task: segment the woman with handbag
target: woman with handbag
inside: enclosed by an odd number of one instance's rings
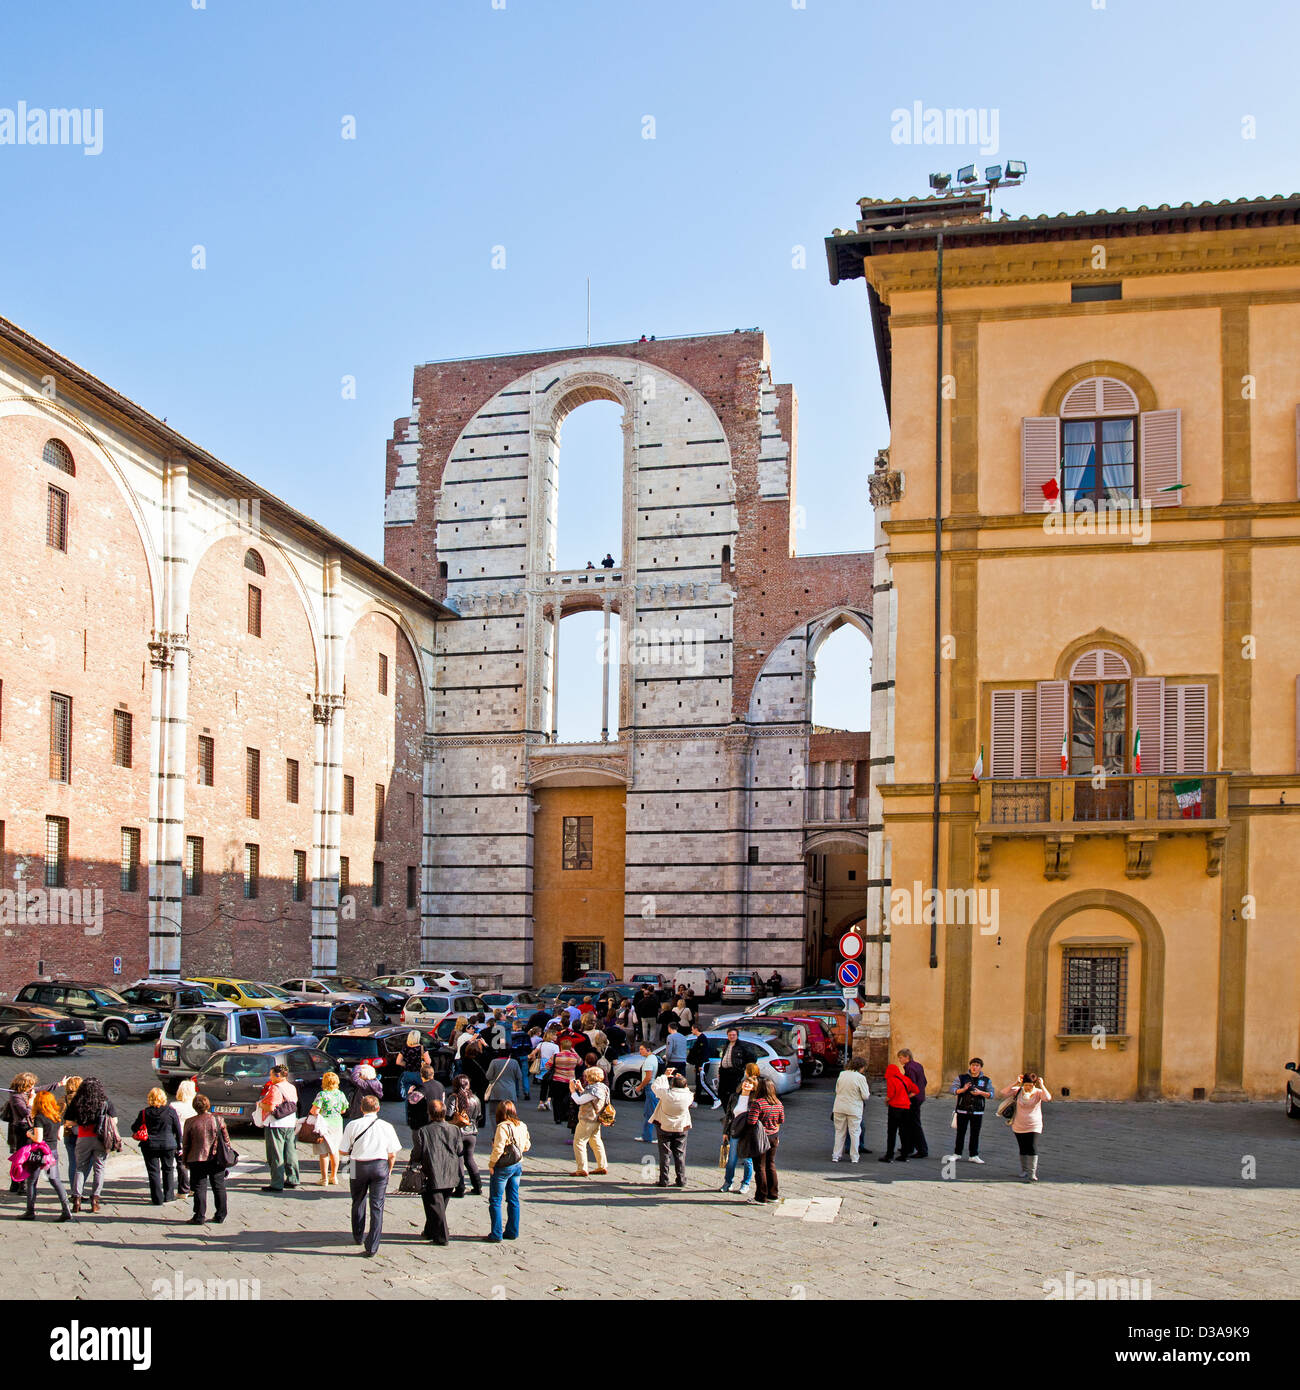
[[[747,1111],[747,1121],[751,1130],[762,1129],[762,1135],[754,1134],[753,1140],[756,1150],[755,1161],[756,1203],[777,1202],[779,1198],[776,1158],[780,1130],[785,1118],[784,1108],[777,1096],[774,1082],[768,1078],[761,1078]]]
[[[214,1221],[218,1224],[224,1223],[227,1215],[226,1173],[232,1162],[234,1153],[224,1121],[210,1113],[210,1100],[201,1094],[194,1097],[194,1115],[183,1125],[182,1156],[190,1171],[193,1190],[193,1213],[189,1224],[206,1225],[208,1187],[212,1189],[215,1201]]]
[[[462,1139],[458,1128],[446,1122],[446,1109],[442,1100],[428,1101],[429,1123],[417,1131],[413,1138],[408,1169],[398,1190],[409,1192],[418,1191],[422,1199],[425,1217],[422,1237],[436,1245],[446,1246],[449,1242],[446,1214],[446,1203],[462,1174]]]
[[[182,1144],[182,1131],[176,1112],[169,1106],[164,1089],[156,1087],[148,1092],[145,1106],[137,1116],[133,1125],[133,1136],[140,1145],[147,1172],[152,1205],[162,1205],[175,1199],[176,1174],[175,1169],[177,1153]]]
[[[346,1114],[346,1121],[350,1123],[360,1118],[363,1112],[362,1103],[367,1096],[373,1096],[382,1102],[383,1092],[382,1083],[378,1078],[374,1066],[369,1063],[362,1063],[353,1068],[350,1078],[353,1087]]]
[[[1027,1069],[1014,1085],[1005,1088],[1000,1094],[1005,1098],[1010,1098],[1010,1104],[999,1105],[998,1112],[1010,1125],[1017,1142],[1020,1160],[1020,1176],[1022,1181],[1037,1182],[1038,1151],[1037,1142],[1043,1130],[1041,1105],[1045,1101],[1051,1101],[1052,1097],[1039,1076],[1032,1070]]]
[[[59,1220],[65,1222],[72,1219],[67,1196],[59,1175],[58,1164],[59,1137],[61,1132],[61,1109],[51,1091],[41,1091],[35,1097],[32,1107],[32,1123],[24,1138],[30,1147],[25,1170],[26,1211],[21,1219],[36,1220],[35,1204],[39,1181],[43,1175],[58,1197],[61,1209]]]
[[[452,1194],[453,1198],[463,1198],[465,1194],[465,1176],[468,1169],[473,1195],[482,1195],[482,1180],[475,1156],[475,1148],[479,1124],[482,1117],[482,1104],[473,1092],[469,1075],[461,1073],[453,1078],[453,1089],[447,1105],[447,1120],[460,1134],[460,1159],[457,1184]]]
[[[602,1176],[608,1172],[606,1153],[601,1132],[603,1115],[609,1105],[610,1095],[604,1071],[599,1066],[591,1065],[584,1071],[582,1083],[576,1080],[570,1083],[571,1105],[578,1108],[573,1140],[575,1166],[574,1177],[589,1177],[587,1150],[589,1144],[596,1163],[595,1173]]]
[[[171,1103],[171,1107],[175,1112],[181,1128],[183,1145],[183,1133],[184,1125],[195,1113],[193,1102],[196,1094],[196,1083],[188,1078],[178,1084],[175,1098]],[[181,1197],[191,1195],[191,1185],[187,1166],[178,1152],[176,1161],[177,1175],[176,1196]]]
[[[61,1083],[64,1088],[63,1121],[61,1128],[62,1141],[67,1159],[68,1187],[70,1196],[75,1199],[78,1194],[78,1180],[76,1160],[77,1128],[75,1121],[69,1119],[71,1103],[82,1083],[81,1076],[69,1076]]]
[[[30,1127],[37,1077],[30,1072],[20,1072],[12,1080],[7,1101],[0,1115],[7,1123],[7,1140],[11,1156],[28,1144],[27,1132]],[[25,1182],[11,1179],[11,1193],[20,1194],[25,1192]]]
[[[493,1059],[487,1070],[487,1087],[484,1099],[486,1105],[510,1099],[518,1108],[526,1096],[523,1073],[518,1059],[508,1054]]]
[[[77,1173],[72,1202],[72,1212],[79,1212],[86,1195],[86,1183],[90,1180],[89,1196],[92,1213],[98,1213],[108,1149],[103,1137],[108,1121],[116,1119],[116,1111],[99,1077],[85,1077],[65,1112],[65,1119],[77,1123],[76,1163]]]
[[[743,1165],[739,1195],[748,1196],[754,1175],[754,1158],[752,1142],[747,1143],[749,1132],[747,1112],[751,1097],[756,1089],[757,1078],[746,1075],[737,1090],[729,1096],[724,1112],[723,1129],[727,1144],[727,1157],[723,1183],[720,1190],[724,1192],[732,1192],[737,1165],[743,1156]],[[742,1149],[751,1150],[742,1154]]]
[[[500,1102],[495,1111],[496,1127],[489,1161],[490,1177],[489,1208],[492,1232],[484,1239],[491,1243],[517,1239],[520,1227],[520,1204],[519,1187],[523,1156],[532,1146],[527,1126],[520,1120],[512,1102]],[[504,1228],[502,1220],[503,1203],[506,1209]]]
[[[349,1108],[347,1099],[341,1090],[338,1074],[331,1071],[321,1077],[321,1088],[311,1105],[308,1115],[315,1120],[316,1139],[315,1146],[321,1173],[319,1185],[338,1185],[339,1148],[341,1141],[345,1117]]]

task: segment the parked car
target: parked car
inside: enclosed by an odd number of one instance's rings
[[[535,1011],[542,1003],[541,998],[530,990],[519,989],[496,992],[485,992],[480,995],[488,1009],[505,1009],[514,1008],[525,1013]]]
[[[401,1023],[430,1029],[438,1020],[449,1015],[483,1013],[489,1012],[480,996],[467,993],[430,992],[409,997],[401,1014]]]
[[[348,975],[337,975],[333,981],[335,985],[348,991],[366,994],[376,999],[385,1015],[398,1016],[405,1002],[406,994],[400,991],[377,985],[375,982]]]
[[[383,1085],[385,1099],[398,1099],[400,1078],[405,1066],[397,1064],[396,1057],[405,1052],[407,1035],[411,1030],[404,1025],[383,1025],[376,1027],[335,1031],[322,1039],[319,1049],[336,1064],[334,1068],[341,1078],[353,1068],[364,1063],[373,1065]],[[420,1047],[428,1052],[437,1077],[445,1083],[451,1075],[450,1054],[430,1029],[420,1027]],[[418,1053],[412,1069],[418,1071]]]
[[[79,1050],[86,1040],[86,1028],[81,1020],[53,1009],[38,1005],[4,1004],[0,1006],[0,1045],[16,1057],[26,1057],[38,1052],[55,1052],[66,1055]]]
[[[1297,1074],[1300,1070],[1295,1062],[1288,1062],[1285,1069],[1290,1075],[1286,1078],[1285,1095],[1285,1112],[1291,1118],[1300,1120],[1300,1097],[1297,1093],[1297,1088],[1300,1083],[1300,1078]]]
[[[245,1009],[223,1003],[195,1009],[176,1010],[168,1019],[154,1050],[153,1067],[163,1085],[174,1084],[201,1069],[215,1052],[237,1046],[271,1044],[286,1046],[293,1044],[315,1046],[316,1037],[305,1031],[298,1032],[278,1009]]]
[[[123,998],[133,1005],[154,1009],[165,1014],[170,1014],[176,1007],[195,1007],[210,1003],[222,1003],[222,998],[209,985],[186,981],[143,979],[120,991]]]
[[[578,988],[593,985],[599,987],[616,982],[617,977],[613,972],[594,970],[588,970],[578,977],[572,982],[571,987]]]
[[[224,1048],[212,1054],[194,1076],[198,1093],[206,1096],[211,1103],[212,1113],[224,1119],[228,1126],[251,1123],[253,1112],[274,1066],[285,1065],[289,1070],[289,1079],[298,1091],[297,1115],[305,1116],[326,1072],[334,1069],[332,1060],[316,1049],[298,1045],[259,1043]]]
[[[635,973],[629,977],[629,983],[636,989],[643,985],[649,985],[654,991],[670,991],[671,983],[665,974],[650,972]]]
[[[53,982],[34,982],[23,987],[16,996],[15,1003],[41,1005],[82,1022],[88,1036],[101,1037],[105,1042],[116,1044],[124,1042],[129,1038],[153,1038],[161,1032],[165,1021],[163,1014],[154,1009],[143,1009],[130,1003],[113,989],[91,982],[69,980]]]
[[[838,1071],[842,1064],[842,1053],[831,1031],[816,1017],[774,1016],[764,1018],[750,1017],[743,1020],[746,1031],[766,1036],[781,1036],[794,1047],[799,1057],[803,1076],[810,1079]]]
[[[758,1063],[761,1076],[771,1079],[775,1084],[778,1095],[784,1095],[798,1089],[802,1083],[800,1063],[795,1049],[785,1038],[767,1033],[752,1033],[743,1030],[739,1037],[753,1046],[759,1053]],[[641,1059],[639,1053],[633,1052],[615,1060],[611,1076],[611,1088],[616,1096],[625,1101],[634,1100],[633,1087],[638,1083]],[[725,1029],[707,1031],[710,1059],[706,1066],[705,1079],[716,1090],[718,1063],[727,1042]],[[662,1060],[666,1048],[660,1047],[652,1054]]]
[[[227,1003],[248,1008],[276,1008],[295,1002],[286,991],[263,981],[256,981],[234,977],[210,976],[192,976],[192,982],[210,986]]]
[[[679,993],[691,988],[700,1000],[707,1002],[721,998],[722,981],[711,967],[683,967],[674,972],[673,989]]]
[[[291,999],[306,1002],[322,1002],[359,1004],[363,1003],[376,1012],[381,1012],[379,998],[367,991],[355,991],[341,987],[341,982],[335,979],[309,977],[282,981],[279,986]]]
[[[727,973],[722,986],[721,997],[722,1001],[727,1003],[758,1002],[763,995],[763,983],[758,973],[750,971],[732,971]]]
[[[566,986],[559,983],[552,983],[533,989],[540,1002],[539,1007],[553,1008],[559,996]]]
[[[466,992],[470,990],[471,982],[468,976],[459,972],[431,969],[406,972],[378,977],[372,983],[408,996],[429,991]]]
[[[351,1022],[355,1006],[348,1004],[338,1004],[324,1001],[317,1003],[299,1003],[288,1005],[277,1011],[295,1034],[314,1037],[318,1041],[335,1030],[347,1027]]]
[[[782,995],[753,1005],[742,1013],[721,1016],[715,1021],[718,1027],[734,1026],[743,1027],[752,1021],[772,1017],[800,1016],[817,1018],[830,1035],[838,1049],[843,1049],[851,1036],[852,1029],[841,996],[814,997]]]

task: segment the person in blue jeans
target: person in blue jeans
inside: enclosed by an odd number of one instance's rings
[[[720,1190],[725,1192],[733,1190],[733,1184],[740,1153],[742,1139],[734,1132],[738,1127],[734,1122],[737,1116],[743,1116],[748,1108],[750,1096],[755,1087],[755,1082],[747,1075],[729,1098],[724,1113],[724,1131],[730,1135],[727,1161],[723,1183]],[[742,1172],[740,1194],[747,1195],[753,1179],[753,1157],[745,1157]]]
[[[638,1082],[633,1093],[643,1098],[643,1121],[641,1133],[637,1138],[637,1142],[650,1143],[657,1143],[651,1118],[657,1106],[658,1100],[651,1088],[658,1074],[658,1060],[653,1056],[650,1043],[642,1042],[638,1048],[640,1058]]]
[[[523,1155],[529,1151],[531,1143],[527,1126],[519,1119],[514,1102],[504,1101],[497,1105],[495,1113],[496,1127],[489,1159],[489,1209],[491,1232],[485,1239],[491,1243],[517,1239],[520,1228],[520,1201],[519,1188]],[[504,1161],[515,1156],[513,1163]]]

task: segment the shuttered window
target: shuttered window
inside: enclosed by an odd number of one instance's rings
[[[416,793],[412,792],[407,792],[408,804],[409,825],[414,829],[418,824],[418,799]]]
[[[1056,417],[1032,417],[1022,420],[1022,506],[1025,513],[1038,513],[1050,510],[1058,496],[1061,453],[1061,421]]]
[[[297,759],[286,759],[286,802],[296,805],[299,801],[299,764]]]
[[[50,696],[50,746],[49,775],[51,780],[64,783],[70,783],[71,757],[72,698],[66,695],[52,692]]]
[[[69,825],[67,818],[46,816],[45,874],[44,883],[47,888],[66,887]]]
[[[137,892],[139,888],[139,870],[141,835],[140,829],[133,827],[122,827],[121,835],[120,888],[122,892]]]
[[[189,835],[186,839],[184,870],[184,893],[188,896],[198,896],[203,894],[204,854],[203,838]]]
[[[385,787],[381,784],[374,784],[374,838],[376,842],[383,842],[384,836]]]
[[[342,798],[343,802],[343,814],[348,815],[354,814],[354,778],[346,773],[343,778]]]
[[[1140,731],[1141,773],[1146,776],[1163,772],[1164,718],[1165,687],[1163,677],[1141,677],[1133,680],[1133,720],[1135,731]]]
[[[305,851],[295,850],[294,857],[293,902],[304,902],[306,894],[307,856]]]
[[[260,750],[253,748],[246,748],[246,816],[250,818],[260,818]]]
[[[214,740],[211,736],[201,735],[197,739],[198,751],[198,783],[202,786],[214,786],[215,747]]]
[[[375,860],[372,865],[372,906],[381,909],[384,905],[384,866],[383,862]]]
[[[115,765],[126,768],[132,767],[133,749],[133,718],[130,712],[116,709],[113,713],[113,760]]]
[[[1175,485],[1181,484],[1181,410],[1147,411],[1140,416],[1141,496],[1155,508],[1181,505],[1182,490]]]
[[[1036,693],[1036,709],[1037,731],[1036,737],[1037,771],[1039,777],[1061,776],[1061,749],[1065,737],[1068,682],[1054,681],[1038,682]]]
[[[250,583],[247,587],[247,630],[250,636],[261,637],[262,633],[262,589]]]
[[[252,843],[246,843],[244,849],[244,880],[243,897],[248,900],[257,899],[259,890],[260,868],[260,846]]]
[[[1208,687],[1204,685],[1166,685],[1164,689],[1163,772],[1168,775],[1208,772]]]
[[[1037,776],[1037,690],[1031,689],[994,691],[992,695],[992,718],[990,776],[996,779],[1032,778]]]

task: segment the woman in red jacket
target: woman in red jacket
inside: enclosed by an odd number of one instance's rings
[[[904,1073],[898,1063],[890,1063],[885,1071],[887,1113],[887,1135],[885,1151],[878,1161],[883,1162],[894,1161],[895,1140],[899,1138],[899,1162],[906,1162],[906,1137],[910,1131],[911,1098],[918,1093],[918,1087]]]

